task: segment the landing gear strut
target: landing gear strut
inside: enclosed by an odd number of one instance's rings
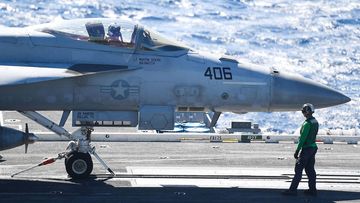
[[[91,134],[93,129],[89,127],[82,127],[79,133],[77,141],[70,141],[67,148],[67,152],[65,158],[65,167],[68,174],[71,178],[76,179],[88,178],[93,169],[93,164],[90,153],[95,153],[95,147],[90,146],[91,138]]]
[[[90,153],[101,163],[106,170],[114,176],[115,174],[98,155],[95,151],[95,147],[91,145],[91,134],[93,131],[93,127],[81,127],[80,131],[76,131],[72,135],[61,126],[56,124],[50,120],[38,113],[34,111],[19,111],[20,113],[48,129],[61,136],[66,136],[71,140],[68,145],[66,152],[60,154],[58,159],[65,158],[65,167],[68,174],[71,178],[76,179],[88,178],[93,169],[93,164]]]

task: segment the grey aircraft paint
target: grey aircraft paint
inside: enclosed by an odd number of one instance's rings
[[[174,111],[190,110],[220,112],[233,112],[240,113],[249,112],[298,111],[304,103],[312,103],[317,108],[323,108],[348,102],[349,98],[337,91],[300,76],[295,76],[269,68],[246,64],[226,56],[218,57],[197,52],[179,43],[168,40],[142,26],[115,19],[82,19],[63,21],[24,28],[4,28],[0,34],[0,85],[0,110],[34,111],[47,110],[92,111],[99,112],[105,111],[114,111],[128,115],[129,111],[136,112],[139,122],[143,115],[151,120],[158,115],[157,110],[162,111],[166,117],[170,117]],[[106,27],[114,22],[122,26],[124,42],[112,41],[106,37]],[[95,36],[85,28],[86,24],[91,25],[92,22],[95,30],[102,25],[105,33]],[[164,128],[173,128],[173,122],[168,125],[163,125]],[[151,129],[151,125],[146,125],[145,129]],[[160,131],[162,126],[155,129]]]

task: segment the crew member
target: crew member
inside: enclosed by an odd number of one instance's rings
[[[316,136],[318,132],[319,125],[317,121],[313,116],[314,110],[314,106],[308,103],[303,105],[302,111],[303,115],[306,119],[303,124],[300,131],[301,135],[300,136],[298,145],[296,150],[294,154],[294,158],[296,159],[295,172],[290,188],[282,193],[284,195],[297,195],[297,189],[302,177],[302,172],[304,168],[308,179],[308,183],[309,189],[304,191],[304,194],[313,196],[317,196],[316,181],[316,172],[314,168],[315,162],[315,155],[318,149],[316,143]],[[300,151],[300,157],[298,156]]]
[[[115,25],[110,25],[108,28],[108,34],[107,32],[108,38],[108,40],[111,41],[118,41],[123,42],[123,38],[121,32],[121,27],[119,25],[113,24]]]

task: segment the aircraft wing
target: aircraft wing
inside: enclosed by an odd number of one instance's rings
[[[132,69],[136,68],[130,68],[127,66],[116,65],[96,64],[14,64],[0,64],[0,86],[5,85],[10,85],[27,84],[58,79],[79,76],[98,73],[102,72],[113,71],[123,71]]]

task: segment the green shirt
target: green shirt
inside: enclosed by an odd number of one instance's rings
[[[299,151],[303,148],[308,148],[310,147],[317,148],[316,141],[316,136],[318,132],[319,125],[317,121],[314,117],[309,117],[311,118],[306,119],[303,124],[300,131],[301,136],[300,134],[299,142],[297,148],[298,152]]]

